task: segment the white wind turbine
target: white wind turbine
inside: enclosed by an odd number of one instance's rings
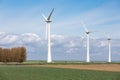
[[[111,39],[109,35],[107,41],[108,39],[108,51],[109,49],[108,54],[108,62],[111,62],[111,42],[110,41]]]
[[[87,40],[87,53],[86,62],[90,62],[90,56],[89,49],[90,51],[89,44],[89,35],[90,33],[87,28],[83,22],[80,23],[83,25],[83,26],[86,32]]]
[[[48,18],[43,15],[44,18],[46,23],[46,37],[45,37],[48,41],[48,52],[47,61],[48,63],[52,62],[51,49],[51,44],[50,31],[50,26],[51,20],[50,19],[52,14],[54,10],[54,7],[48,17]]]

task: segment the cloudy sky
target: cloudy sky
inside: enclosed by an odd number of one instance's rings
[[[120,45],[120,41],[119,43],[120,37],[120,1],[118,0],[66,0],[0,0],[0,36],[1,34],[0,39],[1,39],[0,43],[2,47],[4,47],[14,45],[24,45],[27,47],[28,51],[28,59],[46,59],[46,46],[45,48],[46,41],[44,40],[45,32],[45,23],[42,14],[48,15],[52,8],[55,8],[54,12],[52,16],[51,30],[52,38],[52,50],[54,55],[53,56],[54,59],[67,59],[65,58],[72,60],[85,60],[85,38],[83,42],[81,37],[85,37],[85,31],[83,27],[80,23],[83,20],[87,27],[91,32],[91,56],[93,60],[95,60],[99,58],[100,55],[105,61],[107,58],[107,44],[106,40],[108,35],[110,35],[112,39],[114,60],[119,60],[120,54],[120,49],[119,51]],[[34,45],[34,49],[30,47]],[[101,50],[103,50],[103,53],[101,53]],[[102,56],[104,52],[105,56]],[[94,46],[92,43],[95,43]],[[78,57],[81,56],[83,57]]]

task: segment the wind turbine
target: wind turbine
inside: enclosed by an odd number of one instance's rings
[[[108,62],[111,62],[111,42],[110,41],[111,39],[109,35],[107,41],[108,39],[108,51],[109,49],[108,54]]]
[[[41,15],[44,17],[46,24],[46,37],[45,37],[48,41],[47,45],[48,47],[48,52],[47,61],[48,63],[52,62],[51,49],[51,44],[50,31],[50,26],[51,20],[50,19],[52,14],[54,10],[54,7],[48,17],[44,16],[46,15]]]
[[[87,53],[86,62],[90,62],[90,56],[89,49],[90,51],[89,44],[89,35],[90,33],[87,28],[83,22],[80,23],[83,25],[83,26],[86,32],[87,40]]]

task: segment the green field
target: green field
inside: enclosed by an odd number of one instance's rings
[[[3,63],[5,62],[0,62],[0,65],[47,65],[45,64],[49,65],[48,64],[56,65],[60,64],[65,65],[73,64],[82,65],[88,65],[91,64],[89,65],[94,64],[120,64],[120,62],[110,62],[112,63],[104,62],[89,62],[91,63],[84,62],[80,61],[82,62],[78,61],[54,61],[51,63],[47,63],[47,62],[43,60],[44,61],[40,60],[28,60],[28,61],[21,63],[15,62],[11,62]]]
[[[66,69],[52,68],[39,67],[35,67],[19,65],[0,65],[0,80],[120,80],[120,72],[113,72],[101,71],[85,70],[70,69]]]

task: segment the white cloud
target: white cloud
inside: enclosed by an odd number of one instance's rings
[[[6,36],[3,40],[10,43],[17,41],[18,37],[19,36],[13,35],[10,35]]]
[[[108,42],[106,41],[100,41],[100,45],[98,46],[104,47],[108,45]]]
[[[33,33],[24,33],[26,34],[22,34],[23,39],[22,40],[27,42],[31,42],[36,41],[34,42],[41,40],[39,36]]]
[[[60,41],[66,38],[62,35],[58,35],[54,34],[50,36],[52,37],[51,38],[54,40],[58,40]]]
[[[75,47],[76,46],[75,42],[71,40],[72,41],[67,42],[69,43],[65,45],[65,47],[70,48]]]
[[[34,33],[17,34],[6,33],[4,32],[0,32],[0,46],[3,47],[12,47],[19,46],[21,45],[26,47],[27,49],[27,59],[38,59],[42,60],[46,59],[47,55],[47,41],[42,37],[41,37]],[[51,35],[51,39],[53,44],[52,47],[52,53],[53,59],[58,60],[58,59],[61,60],[85,60],[86,50],[86,46],[85,48],[82,42],[80,37],[69,36],[57,35]],[[108,53],[108,47],[107,40],[105,39],[91,39],[90,42],[90,52],[91,60],[106,60],[107,54],[105,53]],[[116,39],[111,41],[112,49],[112,54],[114,58],[113,61],[115,60],[120,61],[120,59],[117,57],[120,56],[119,52],[120,44],[119,39]],[[99,58],[99,56],[101,57],[103,58]],[[69,58],[66,57],[69,56]]]

